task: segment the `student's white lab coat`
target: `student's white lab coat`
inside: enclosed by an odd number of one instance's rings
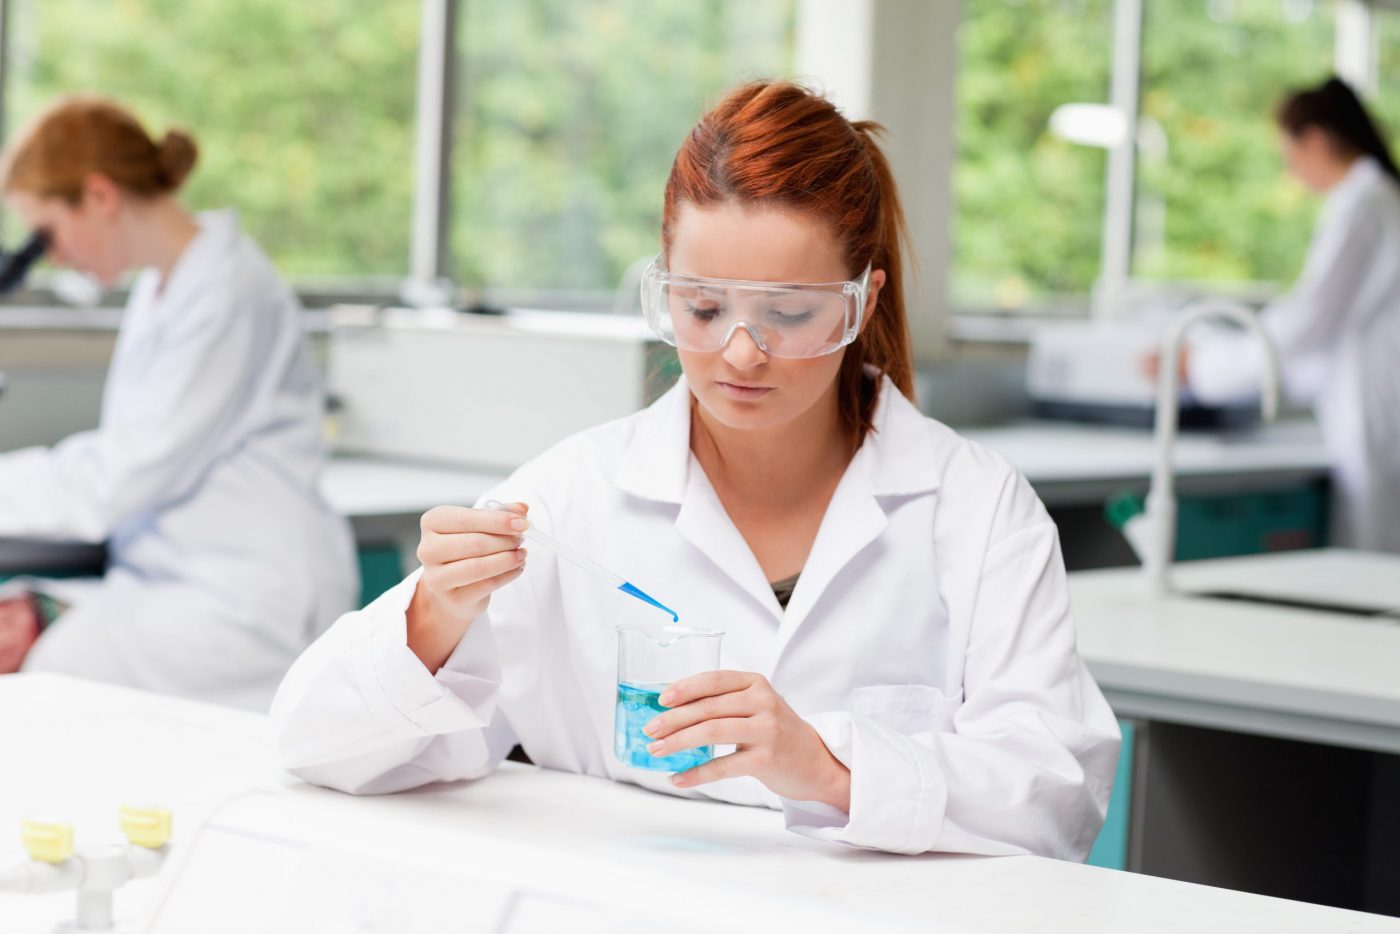
[[[200,216],[201,230],[180,257],[162,290],[156,270],[147,270],[135,281],[107,376],[98,429],[69,437],[52,448],[29,448],[0,456],[0,536],[109,543],[109,569],[102,580],[27,583],[74,603],[45,633],[27,657],[23,669],[55,671],[266,711],[277,684],[296,656],[338,616],[355,606],[357,575],[348,524],[321,499],[316,484],[323,460],[321,391],[304,339],[298,304],[258,246],[240,232],[232,211]]]
[[[1301,277],[1292,290],[1264,310],[1260,320],[1278,348],[1285,390],[1294,400],[1314,407],[1330,454],[1334,494],[1334,543],[1400,553],[1400,187],[1369,157],[1358,160],[1342,181],[1330,192]],[[1237,333],[1222,333],[1194,343],[1189,360],[1189,383],[1196,397],[1209,402],[1235,401],[1256,392],[1261,361],[1257,346]]]
[[[571,438],[518,471],[490,496],[529,503],[531,520],[677,610],[683,623],[723,629],[722,667],[762,673],[851,770],[851,813],[812,803],[782,800],[749,777],[684,791],[673,789],[664,774],[627,769],[612,755],[618,624],[670,620],[541,549],[532,550],[523,577],[499,591],[434,678],[406,646],[405,611],[418,580],[417,572],[364,610],[345,616],[292,667],[272,707],[277,749],[284,766],[309,781],[361,794],[488,774],[516,742],[541,766],[632,782],[663,792],[781,808],[789,829],[830,840],[896,852],[1037,853],[1080,860],[1088,851],[1104,818],[1120,741],[1116,721],[1078,655],[1057,531],[1027,483],[1005,460],[924,417],[885,379],[874,432],[860,448],[835,492],[786,612],[689,448],[690,393],[684,381],[645,412]]]

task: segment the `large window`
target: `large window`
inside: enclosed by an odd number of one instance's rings
[[[1050,117],[1057,107],[1068,102],[1106,102],[1109,91],[1112,47],[1112,0],[964,0],[963,19],[958,36],[960,67],[957,90],[957,159],[954,177],[954,257],[952,275],[955,306],[969,310],[1041,308],[1050,302],[1082,308],[1098,273],[1104,210],[1105,150],[1073,144],[1050,131]]]
[[[407,270],[413,179],[414,109],[419,3],[402,0],[143,0],[139,2],[94,2],[90,0],[8,0],[5,109],[7,134],[58,94],[96,91],[129,103],[154,132],[176,123],[193,132],[202,150],[185,199],[194,208],[237,206],[244,225],[289,276],[400,276]]]
[[[707,106],[730,85],[745,78],[785,76],[792,71],[794,0],[767,0],[658,3],[641,0],[522,0],[508,3],[466,3],[461,7],[457,51],[461,74],[455,132],[452,237],[453,277],[472,287],[513,292],[611,293],[630,264],[657,251],[663,186],[680,140]]]
[[[1286,175],[1277,150],[1273,111],[1285,91],[1319,82],[1331,72],[1334,47],[1332,3],[1313,0],[1147,0],[1143,33],[1133,267],[1135,278],[1221,282],[1287,282],[1298,273],[1312,229],[1318,200]]]
[[[1337,42],[1338,9],[1357,0],[963,0],[958,46],[956,208],[953,218],[953,304],[956,311],[1063,311],[1089,308],[1085,293],[1106,282],[1104,310],[1123,311],[1115,295],[1141,296],[1162,290],[1228,290],[1257,295],[1276,290],[1298,275],[1322,200],[1286,176],[1278,150],[1272,112],[1287,90],[1317,83],[1341,65],[1347,53]],[[1372,102],[1400,140],[1400,11],[1376,3],[1371,38],[1377,43],[1380,86]],[[1110,186],[1106,157],[1126,146],[1133,175],[1119,174]],[[1105,249],[1104,230],[1123,232]]]
[[[633,263],[657,250],[662,189],[676,146],[698,115],[728,87],[745,78],[793,75],[797,32],[841,30],[831,5],[809,0],[512,0],[421,3],[416,0],[0,0],[5,11],[4,130],[9,133],[57,94],[94,90],[129,102],[156,131],[175,123],[194,131],[203,151],[186,196],[193,207],[236,206],[248,230],[300,286],[394,286],[406,274],[446,274],[491,298],[569,306],[601,304]],[[1151,288],[1175,282],[1276,287],[1297,273],[1320,201],[1285,176],[1275,145],[1271,111],[1285,89],[1317,81],[1334,67],[1338,13],[1359,0],[960,0],[951,278],[953,306],[961,311],[1082,312],[1101,280],[1110,296],[1128,275]],[[1400,7],[1385,0],[1362,30],[1377,52],[1374,106],[1400,144]],[[434,55],[419,61],[420,34],[454,18],[453,52],[455,109],[418,105],[419,90],[434,91]],[[419,188],[414,174],[436,156],[414,151],[440,128],[451,138],[451,162]],[[1113,186],[1108,185],[1110,153],[1129,140],[1135,157],[1132,185],[1115,155]],[[423,209],[415,227],[415,199],[450,209],[444,221]],[[905,210],[926,220],[942,205],[908,203]],[[451,184],[444,200],[429,182],[444,176]],[[1109,241],[1105,229],[1132,233]]]

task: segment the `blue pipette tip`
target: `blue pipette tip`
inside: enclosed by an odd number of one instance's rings
[[[654,606],[671,615],[674,623],[679,621],[679,616],[673,610],[656,600],[646,593],[630,583],[625,582],[617,588],[623,592]]]

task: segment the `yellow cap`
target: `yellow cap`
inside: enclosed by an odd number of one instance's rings
[[[28,818],[21,821],[21,839],[32,860],[50,863],[62,863],[72,856],[74,847],[74,836],[72,824],[60,819],[50,818]]]
[[[157,807],[140,807],[125,805],[120,807],[120,828],[131,844],[152,849],[158,848],[166,844],[171,838],[173,816],[170,810]]]

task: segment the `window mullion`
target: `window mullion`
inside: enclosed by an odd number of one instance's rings
[[[1108,157],[1100,276],[1095,288],[1094,311],[1095,316],[1108,317],[1117,314],[1131,277],[1137,144],[1136,129],[1138,124],[1142,41],[1143,0],[1116,0],[1113,39],[1114,50],[1111,82],[1110,105],[1122,114],[1126,130],[1122,140],[1109,150]]]
[[[422,281],[431,281],[450,274],[451,138],[455,83],[455,41],[458,0],[422,0],[422,6],[416,108],[415,178],[409,277]]]
[[[1378,88],[1378,58],[1374,30],[1374,11],[1371,4],[1365,0],[1338,0],[1335,11],[1335,24],[1334,69],[1337,74],[1364,95],[1374,95]]]

